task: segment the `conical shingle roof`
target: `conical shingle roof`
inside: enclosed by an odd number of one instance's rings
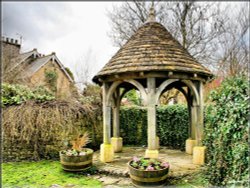
[[[158,72],[166,71],[177,72],[194,73],[199,74],[203,76],[208,77],[212,76],[212,73],[208,69],[203,66],[189,54],[187,50],[183,48],[177,40],[173,38],[171,34],[167,30],[164,26],[159,23],[155,22],[149,22],[141,26],[137,31],[127,42],[110,60],[93,79],[94,82],[99,83],[98,78],[101,78],[113,75],[118,75],[123,73],[136,72],[147,72],[151,71]]]

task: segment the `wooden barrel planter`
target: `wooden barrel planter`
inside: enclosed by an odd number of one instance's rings
[[[65,154],[62,154],[62,152],[60,152],[60,162],[62,166],[62,168],[66,171],[76,172],[85,170],[91,167],[92,166],[93,150],[91,149],[86,148],[84,149],[88,151],[86,155],[74,156],[69,156]]]
[[[150,170],[152,171],[140,170],[135,168],[130,165],[132,161],[131,160],[128,164],[129,170],[129,174],[133,184],[138,187],[155,187],[162,186],[166,183],[166,179],[169,171],[169,168],[167,168],[159,170]]]

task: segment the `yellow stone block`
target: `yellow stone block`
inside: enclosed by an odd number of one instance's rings
[[[191,154],[193,154],[193,149],[196,145],[197,147],[197,140],[188,139],[187,138],[186,143],[185,149],[186,153]]]
[[[100,151],[100,160],[103,162],[112,162],[114,158],[114,150],[112,145],[110,144],[101,144]]]
[[[206,147],[204,146],[195,146],[193,149],[193,164],[204,165],[205,163],[205,155]]]
[[[145,157],[148,158],[158,158],[159,155],[159,151],[157,150],[151,150],[147,149],[145,153]]]
[[[123,139],[120,137],[112,137],[111,140],[111,145],[113,146],[114,152],[121,152],[122,150],[123,143]]]

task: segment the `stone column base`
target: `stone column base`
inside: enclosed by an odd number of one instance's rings
[[[159,152],[158,150],[153,150],[147,149],[145,153],[145,157],[148,158],[158,158]]]
[[[156,136],[156,149],[158,150],[160,147],[160,143],[159,138],[160,137]]]
[[[186,142],[185,150],[187,154],[193,154],[193,149],[196,145],[197,147],[197,140],[187,139]]]
[[[123,139],[120,137],[112,137],[111,140],[111,145],[113,146],[114,152],[121,152],[122,150],[123,143]]]
[[[103,144],[105,143],[101,144],[100,151],[100,160],[103,162],[112,162],[114,158],[114,150],[112,145],[110,144]]]
[[[204,146],[195,146],[193,149],[193,164],[204,165],[205,163],[205,155],[206,147]]]

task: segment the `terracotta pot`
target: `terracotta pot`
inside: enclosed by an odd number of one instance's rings
[[[87,169],[91,167],[92,166],[93,150],[88,148],[84,148],[89,152],[85,155],[77,156],[67,156],[67,155],[60,152],[60,162],[62,166],[62,168],[66,171],[74,171],[72,172],[82,171]]]
[[[155,187],[156,186],[162,186],[165,184],[168,172],[169,172],[169,168],[164,168],[166,169],[148,171],[144,170],[140,170],[135,168],[130,165],[132,163],[132,159],[128,164],[129,170],[129,174],[133,184],[136,186],[145,186],[143,187],[151,186]]]

